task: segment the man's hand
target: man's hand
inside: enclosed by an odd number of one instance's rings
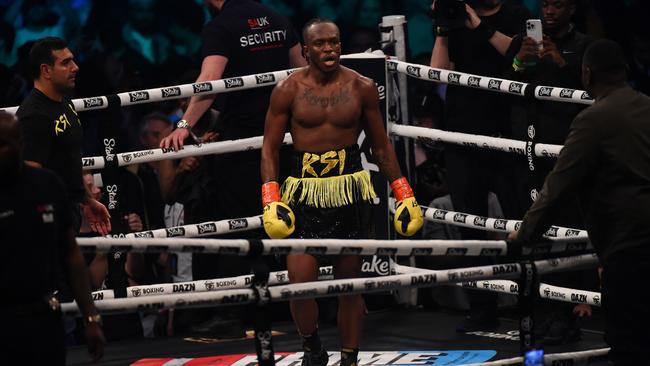
[[[566,62],[557,48],[556,44],[550,40],[549,36],[544,36],[543,41],[543,48],[539,55],[539,57],[543,59],[547,58],[560,67],[564,67],[566,64]]]
[[[138,214],[134,213],[130,213],[130,214],[124,216],[124,219],[127,223],[130,232],[138,232],[143,230],[143,224],[141,219]]]
[[[103,357],[106,341],[103,332],[99,323],[92,322],[85,325],[85,338],[88,349],[88,351],[92,358],[93,362],[97,362],[99,360]]]
[[[518,237],[518,231],[513,231],[511,232],[510,232],[507,238],[510,241],[517,241]]]
[[[169,147],[173,147],[175,151],[180,151],[183,147],[185,139],[189,137],[189,131],[185,128],[177,128],[173,132],[163,139],[161,141],[159,147],[164,149],[168,149]]]
[[[534,61],[537,56],[538,58],[539,50],[538,45],[536,41],[530,37],[525,36],[522,41],[521,47],[519,51],[516,56],[519,61],[524,62],[529,62]]]
[[[465,26],[470,29],[475,29],[481,24],[481,20],[473,8],[466,4],[465,3],[466,12],[468,16],[465,22]]]
[[[102,235],[107,235],[112,229],[110,221],[111,217],[106,207],[101,203],[93,198],[89,198],[85,204],[82,204],[83,213],[88,222],[90,227],[92,231],[96,232]]]
[[[199,158],[195,157],[186,157],[188,158],[183,158],[176,169],[176,174],[179,174],[193,171],[199,167],[200,163],[200,162]]]
[[[579,317],[590,317],[592,314],[592,308],[590,305],[586,304],[579,304],[574,306],[573,313]]]

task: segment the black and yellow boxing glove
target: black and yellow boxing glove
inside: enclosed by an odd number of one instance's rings
[[[293,233],[295,229],[295,216],[290,207],[281,201],[279,184],[274,181],[263,184],[262,189],[262,202],[264,207],[263,212],[263,223],[265,231],[271,239],[281,239],[285,238]]]
[[[413,192],[406,178],[402,177],[392,182],[390,186],[394,193],[396,202],[394,217],[394,225],[396,230],[400,235],[407,236],[412,236],[423,227],[423,215],[420,207],[415,199]]]

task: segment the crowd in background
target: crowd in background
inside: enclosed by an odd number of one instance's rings
[[[0,0],[0,106],[17,106],[32,88],[26,61],[32,42],[45,36],[57,36],[67,40],[80,68],[75,97],[85,97],[195,82],[201,63],[201,30],[213,16],[199,1],[143,0],[94,1],[90,0]],[[380,48],[378,25],[383,15],[402,14],[407,16],[409,61],[428,65],[434,40],[430,18],[427,14],[431,0],[261,0],[266,4],[289,17],[298,31],[309,18],[320,16],[334,20],[341,29],[344,54]],[[123,221],[128,231],[139,231],[210,220],[209,212],[201,212],[202,188],[210,185],[209,179],[196,172],[198,167],[208,159],[188,158],[176,163],[166,162],[145,164],[125,172],[135,188]],[[577,8],[572,22],[579,31],[593,38],[610,38],[623,45],[628,59],[630,82],[635,89],[650,95],[650,29],[645,22],[650,9],[647,1],[576,0]],[[109,125],[117,134],[116,152],[156,148],[181,116],[186,99],[162,103],[146,104],[110,111],[88,112],[81,115],[84,126],[84,156],[103,155],[105,146],[98,143]],[[418,145],[415,160],[417,179],[415,190],[419,201],[425,204],[446,195],[444,147],[424,142]],[[411,124],[444,129],[445,95],[443,86],[411,80],[410,87]],[[191,273],[183,273],[185,257],[128,257],[128,281],[130,285],[191,279]],[[215,113],[206,116],[197,130],[209,140],[218,140],[218,118]],[[533,16],[539,16],[540,0],[509,1],[526,7]],[[174,203],[179,194],[185,197],[185,208],[192,206],[193,217],[184,216]],[[90,267],[100,273],[106,264],[96,257]],[[172,334],[171,326],[165,325],[159,334]],[[95,289],[105,286],[104,280],[94,281]],[[86,182],[90,187],[95,183],[88,176]],[[143,332],[138,326],[134,333]],[[447,233],[447,237],[459,236]]]

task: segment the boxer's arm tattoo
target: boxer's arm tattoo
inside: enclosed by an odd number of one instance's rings
[[[350,99],[350,93],[347,88],[343,88],[337,92],[333,92],[328,96],[319,96],[314,94],[313,89],[309,88],[304,91],[304,93],[298,97],[303,100],[312,106],[319,106],[323,108],[330,106],[334,107],[334,106],[348,102]]]

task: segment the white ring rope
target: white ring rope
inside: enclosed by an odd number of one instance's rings
[[[103,109],[114,103],[118,103],[121,107],[140,104],[164,101],[183,98],[187,98],[198,95],[205,95],[229,92],[268,86],[273,85],[280,81],[285,79],[292,73],[297,70],[297,68],[264,73],[254,74],[237,77],[163,87],[119,93],[120,94],[76,99],[71,100],[77,112],[92,110]],[[14,115],[19,106],[14,106],[0,109]]]
[[[576,289],[561,287],[543,283],[539,283],[539,290],[540,297],[551,300],[555,300],[570,303],[585,304],[602,307],[602,297],[601,293]],[[486,291],[495,292],[514,295],[518,295],[518,283],[510,280],[485,280],[481,281],[467,281],[455,284],[465,288]],[[395,270],[399,273],[417,273],[425,270],[418,268],[395,264]]]
[[[198,95],[208,95],[271,86],[285,79],[300,68],[289,69],[234,77],[229,78],[163,87],[132,91],[109,95],[75,99],[72,102],[77,112],[107,108],[115,103],[122,107],[126,106],[186,98]],[[19,106],[0,107],[0,111],[15,114]],[[341,56],[342,59],[357,59],[366,54],[350,54]]]
[[[165,283],[149,285],[131,286],[126,288],[127,297],[135,297],[159,295],[167,295],[180,292],[187,293],[192,293],[216,291],[235,289],[243,289],[250,288],[254,278],[253,274],[234,277],[211,279],[172,283]],[[288,270],[282,271],[270,272],[268,282],[269,287],[289,283],[289,279]],[[318,280],[324,280],[333,279],[333,266],[319,267],[319,271]]]
[[[183,237],[198,237],[215,235],[259,229],[263,227],[261,214],[260,216],[256,216],[216,221],[212,221],[165,228],[124,234],[110,235],[106,236],[110,238],[160,238]]]
[[[109,252],[113,251],[158,252],[164,251],[214,253],[236,255],[280,255],[305,253],[315,255],[386,255],[409,256],[503,256],[508,255],[508,242],[501,240],[385,240],[363,239],[222,239],[170,238],[115,238],[96,237],[92,238],[77,238],[78,245],[86,252]],[[542,245],[538,248],[523,247],[524,254],[569,252],[586,249],[585,245],[579,245],[571,239],[566,243],[559,239],[546,246]]]
[[[104,252],[112,251],[157,252],[163,251],[215,253],[241,255],[247,255],[254,251],[251,247],[258,241],[263,247],[259,254],[265,255],[305,253],[319,255],[391,255],[410,256],[415,255],[422,256],[445,255],[478,256],[491,256],[507,254],[507,245],[505,241],[495,240],[465,240],[382,240],[324,239],[264,239],[251,242],[247,239],[203,239],[181,238],[112,238],[97,237],[93,238],[77,238],[77,242],[82,250]]]
[[[104,141],[107,152],[106,157],[100,156],[86,157],[82,158],[82,166],[84,170],[92,170],[105,168],[107,164],[116,164],[118,167],[170,159],[178,159],[197,156],[223,154],[244,151],[260,149],[263,141],[263,136],[258,136],[247,138],[213,142],[196,145],[185,145],[182,150],[176,152],[173,148],[163,149],[160,148],[113,154],[111,150],[115,144],[113,139],[107,139]],[[288,132],[284,137],[283,144],[292,144],[291,136]]]
[[[445,270],[423,270],[409,274],[401,274],[370,278],[359,278],[300,283],[269,287],[268,292],[270,299],[284,301],[298,299],[379,292],[409,287],[423,287],[468,281],[475,281],[489,279],[508,279],[520,277],[521,267],[519,263],[506,263],[493,265]],[[144,309],[153,309],[218,306],[249,304],[258,301],[254,291],[250,289],[236,289],[230,290],[163,295],[106,300],[96,302],[96,307],[103,313],[125,312]],[[599,263],[595,255],[584,255],[572,257],[535,261],[539,274],[592,266]],[[78,309],[74,303],[69,303],[61,308],[65,314],[78,315]]]
[[[389,131],[391,135],[406,137],[417,139],[424,138],[428,138],[440,142],[450,143],[465,146],[518,154],[527,156],[533,153],[531,150],[533,145],[535,157],[557,157],[563,147],[562,145],[542,144],[531,145],[524,141],[503,138],[446,131],[442,130],[423,127],[401,125],[393,123],[389,123]]]
[[[418,79],[452,85],[457,85],[485,90],[510,94],[523,97],[527,96],[527,88],[534,87],[532,94],[535,99],[584,104],[593,104],[593,100],[586,91],[566,88],[547,86],[538,86],[526,83],[504,79],[489,77],[442,69],[433,68],[423,65],[415,64],[391,59],[387,61],[387,69],[391,72],[398,72]]]
[[[602,297],[601,293],[556,286],[544,283],[539,283],[539,291],[540,297],[546,299],[579,304],[586,304],[594,306],[602,306]],[[470,281],[457,284],[466,288],[517,295],[518,293],[518,285],[515,281],[501,280],[488,280],[480,282]]]
[[[434,207],[420,206],[427,221],[465,227],[487,231],[508,233],[519,230],[521,224],[521,220],[498,219],[475,215],[456,211],[440,209]],[[575,238],[583,241],[588,239],[587,231],[557,226],[551,226],[544,236],[550,239],[560,238],[567,239]],[[389,205],[390,212],[394,213],[394,207],[395,199],[391,197]]]
[[[544,365],[547,366],[574,365],[584,365],[605,360],[611,348],[600,348],[602,349],[597,349],[582,351],[557,353],[544,355]],[[496,366],[519,365],[523,365],[524,359],[520,357],[513,358],[489,362],[482,363],[468,364],[463,366]]]

